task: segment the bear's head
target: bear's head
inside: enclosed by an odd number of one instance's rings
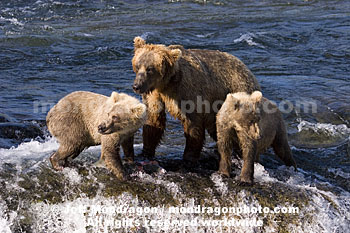
[[[253,139],[260,139],[260,130],[259,123],[261,115],[261,111],[262,93],[259,91],[255,91],[250,95],[245,92],[239,92],[232,94],[228,94],[225,102],[228,101],[230,108],[231,116],[234,122],[236,133],[241,133]]]
[[[168,83],[170,79],[174,74],[177,66],[177,62],[180,57],[182,53],[180,49],[171,49],[163,45],[157,44],[146,44],[145,40],[140,37],[135,37],[134,42],[134,56],[132,60],[133,69],[136,74],[136,77],[133,84],[133,89],[137,94],[142,94],[150,92],[155,89],[161,89],[165,87]]]
[[[105,112],[103,114],[104,116],[101,122],[98,126],[98,132],[101,134],[106,134],[117,133],[121,134],[130,133],[134,132],[141,127],[144,122],[146,118],[146,106],[137,99],[126,94],[122,93],[113,92],[111,96],[107,99]]]

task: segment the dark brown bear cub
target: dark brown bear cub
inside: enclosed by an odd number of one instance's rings
[[[147,107],[147,119],[143,129],[143,152],[145,156],[152,158],[164,132],[166,121],[165,109],[175,118],[180,120],[183,126],[186,139],[186,144],[183,156],[183,160],[194,162],[199,159],[205,136],[205,129],[216,141],[216,114],[228,93],[243,91],[250,93],[256,90],[261,90],[257,80],[247,67],[237,58],[230,54],[218,51],[194,49],[185,49],[180,45],[174,45],[166,46],[158,44],[147,44],[141,37],[135,37],[134,42],[134,56],[132,60],[133,69],[136,74],[133,87],[136,93],[142,94],[143,100]]]
[[[254,167],[254,161],[259,161],[259,155],[272,145],[276,155],[288,166],[294,166],[296,169],[296,164],[291,153],[287,138],[287,133],[281,113],[277,107],[267,99],[262,96],[261,92],[256,91],[250,95],[244,92],[228,94],[224,103],[217,115],[218,147],[221,158],[220,161],[219,173],[229,177],[231,169],[231,157],[233,150],[235,141],[238,141],[244,163],[241,171],[240,180],[241,184],[246,184],[250,185],[253,183]]]

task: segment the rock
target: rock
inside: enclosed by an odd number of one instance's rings
[[[18,123],[6,122],[4,123],[0,123],[0,137],[3,138],[7,138],[12,139],[21,140],[29,138],[43,137],[43,133],[39,127],[29,123]]]
[[[0,123],[7,122],[14,122],[14,119],[13,119],[9,116],[5,114],[1,113],[0,114]]]

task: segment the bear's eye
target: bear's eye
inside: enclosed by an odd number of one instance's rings
[[[120,117],[118,116],[112,116],[112,120],[115,121],[120,121]]]
[[[154,69],[154,67],[148,67],[146,70],[147,73],[153,73]]]
[[[135,72],[137,73],[140,68],[140,65],[136,64],[138,65],[135,65]]]

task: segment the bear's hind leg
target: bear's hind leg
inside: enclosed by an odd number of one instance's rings
[[[183,156],[183,160],[189,162],[194,163],[198,161],[200,156],[200,153],[202,149],[205,137],[205,128],[197,123],[195,124],[188,120],[187,119],[184,123],[184,130],[186,139],[186,143],[184,152]]]
[[[215,141],[219,140],[218,139],[217,136],[217,132],[216,127],[210,127],[211,128],[207,128],[207,131],[211,138]],[[215,122],[214,125],[215,126]]]
[[[50,156],[50,160],[51,164],[54,169],[59,171],[63,170],[64,167],[67,166],[67,159],[71,157],[72,159],[76,157],[80,154],[83,149],[73,148],[61,145],[60,145],[58,150]]]
[[[272,144],[273,149],[276,155],[288,166],[293,166],[296,170],[296,163],[293,157],[291,152],[290,147],[287,140],[286,135],[276,135],[274,140]]]

